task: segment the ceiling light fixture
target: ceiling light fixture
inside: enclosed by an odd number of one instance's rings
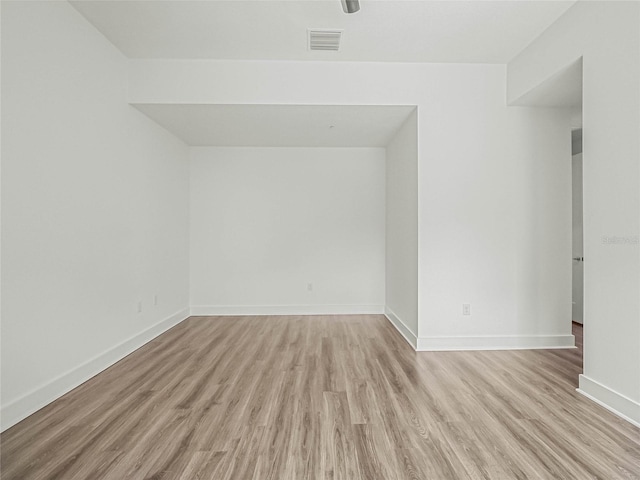
[[[360,9],[359,0],[341,0],[343,11],[348,14],[354,13],[359,11]]]

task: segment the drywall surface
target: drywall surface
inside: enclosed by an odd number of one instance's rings
[[[191,255],[191,303],[194,314],[309,313],[345,313],[382,312],[384,307],[385,260],[385,150],[381,148],[237,148],[195,147],[191,149],[191,210],[190,233]]]
[[[506,66],[495,65],[338,63],[323,62],[159,61],[130,61],[129,99],[134,103],[198,103],[316,105],[414,105],[418,107],[418,316],[418,348],[512,348],[574,345],[570,330],[571,263],[570,170],[569,113],[561,110],[547,114],[541,109],[526,107],[506,107]],[[544,161],[548,153],[553,158],[565,157],[563,176],[547,185],[545,176],[537,173],[534,181],[523,172],[536,172],[537,162],[543,157],[542,170],[553,168]],[[567,203],[545,221],[545,209],[558,207],[541,196],[541,205],[535,205],[537,187],[552,192],[562,188]],[[538,220],[542,222],[535,239],[545,238],[543,245],[522,237]],[[462,316],[462,303],[471,303],[471,317]],[[526,288],[526,283],[545,286],[541,291]],[[566,142],[558,143],[556,135],[564,135]],[[553,266],[549,264],[559,258],[567,259]],[[557,216],[567,220],[561,226]],[[554,125],[567,131],[558,133]],[[554,200],[563,196],[550,193]]]
[[[460,347],[479,348],[569,346],[573,341],[570,333],[571,264],[571,165],[569,112],[561,109],[535,109],[515,107],[505,112],[495,109],[483,112],[488,117],[501,117],[509,124],[487,123],[483,139],[469,122],[461,131],[467,132],[464,140],[451,145],[441,156],[439,165],[421,185],[421,219],[426,219],[421,228],[430,225],[438,227],[427,234],[421,231],[421,264],[428,266],[421,273],[421,315],[428,315],[427,326],[430,339],[423,344],[425,348],[439,348],[453,336],[460,336]],[[466,116],[470,122],[482,122],[482,116],[473,110]],[[521,337],[521,344],[502,343],[503,336]],[[440,126],[442,134],[455,127],[452,123]],[[470,316],[463,315],[462,306],[470,304]],[[502,128],[509,139],[498,140]]]
[[[188,148],[126,103],[127,60],[66,2],[2,2],[2,399],[2,428],[8,427],[111,364],[187,315],[188,299]]]
[[[417,111],[414,111],[401,127],[387,147],[386,178],[386,299],[387,315],[413,344],[418,336],[418,160]],[[405,327],[409,332],[404,332]]]
[[[640,245],[638,239],[640,228],[640,97],[640,31],[638,27],[640,4],[636,2],[578,2],[508,65],[508,99],[515,100],[578,57],[583,56],[583,119],[584,271],[584,375],[579,386],[584,392],[615,409],[623,415],[640,423]]]

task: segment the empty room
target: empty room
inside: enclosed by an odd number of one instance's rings
[[[171,0],[1,0],[0,5],[1,214],[0,473],[3,480],[68,479],[358,480],[451,479],[640,479],[640,1]]]

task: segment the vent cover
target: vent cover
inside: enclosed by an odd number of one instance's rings
[[[316,29],[308,29],[308,42],[309,50],[339,51],[342,30]]]

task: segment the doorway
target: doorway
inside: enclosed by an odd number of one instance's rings
[[[572,227],[572,333],[575,338],[575,345],[583,355],[584,295],[584,261],[583,238],[583,166],[582,143],[582,126],[572,128],[571,136],[572,141]],[[581,117],[579,122],[573,124],[581,124]]]
[[[572,191],[563,201],[571,203],[571,221],[567,215],[567,224],[570,220],[573,224],[566,229],[571,231],[571,239],[566,237],[566,257],[562,261],[567,269],[567,282],[570,277],[572,284],[566,294],[566,309],[559,320],[562,324],[562,328],[573,335],[580,359],[584,359],[583,341],[584,337],[583,327],[585,314],[584,293],[584,261],[588,260],[583,251],[583,164],[583,63],[582,58],[578,58],[555,73],[512,102],[511,105],[518,106],[566,109],[569,115],[571,142],[570,148],[567,148],[567,174],[571,170],[570,179],[565,176],[566,188]],[[563,202],[562,209],[570,206]],[[569,265],[571,265],[571,273],[569,277]],[[568,142],[569,128],[566,132]]]
[[[582,128],[572,129],[572,321],[582,325],[583,323],[583,306],[584,300],[583,291],[584,263],[583,240],[583,171],[582,148]]]

